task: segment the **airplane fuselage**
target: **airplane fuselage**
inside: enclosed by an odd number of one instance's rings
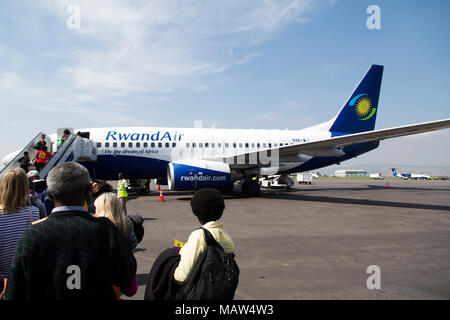
[[[109,128],[82,129],[78,131],[88,131],[97,148],[97,163],[88,166],[94,176],[100,179],[116,179],[119,172],[126,172],[129,178],[166,178],[168,164],[173,161],[191,159],[218,159],[255,151],[263,151],[269,149],[330,138],[332,133],[328,131],[318,130],[316,126],[309,129],[297,130],[228,129],[202,128],[165,128],[159,127]],[[281,161],[273,174],[285,174],[316,169],[346,160],[376,148],[379,142],[372,142],[346,146],[343,150],[345,155],[336,156],[332,154],[321,153],[316,155],[312,153],[298,156],[288,161]],[[249,168],[238,164],[230,164],[235,168]]]

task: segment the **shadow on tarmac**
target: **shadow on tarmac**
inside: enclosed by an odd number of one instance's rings
[[[450,206],[436,205],[426,204],[410,203],[398,202],[384,201],[364,199],[356,199],[344,198],[321,196],[302,195],[289,193],[288,194],[278,193],[277,194],[271,193],[267,193],[259,196],[265,198],[270,198],[301,201],[322,202],[332,203],[361,205],[370,206],[398,207],[401,208],[422,209],[427,210],[435,210],[450,211]]]
[[[271,189],[281,192],[287,193],[306,192],[313,192],[322,191],[320,192],[329,191],[368,191],[386,189],[386,185],[368,185],[365,187],[343,187],[331,188],[327,187],[321,188],[302,188],[302,186],[299,186],[294,189],[287,190],[279,189]],[[446,188],[431,188],[409,187],[404,187],[394,186],[390,185],[388,188],[398,190],[406,190],[429,191],[450,191],[450,189]],[[266,190],[268,189],[263,189]]]
[[[299,194],[300,192],[311,191],[360,191],[365,190],[360,188],[342,188],[330,189],[302,189],[280,190],[263,190],[258,198],[270,198],[288,200],[319,202],[360,205],[405,208],[431,210],[450,211],[450,206],[427,204],[411,203],[364,199],[356,199],[336,197],[305,195]],[[236,190],[232,193],[223,194],[225,200],[229,200],[247,198],[250,197]],[[447,189],[410,188],[395,187],[390,186],[391,189],[419,190],[446,191]],[[381,189],[385,189],[385,186],[369,185],[367,190]],[[192,193],[189,193],[190,197],[183,197],[177,198],[177,200],[184,201],[190,201],[192,198]]]

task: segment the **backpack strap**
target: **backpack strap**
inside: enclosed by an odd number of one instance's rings
[[[223,247],[218,243],[212,235],[206,228],[201,227],[198,229],[202,229],[204,233],[205,239],[205,243],[206,241],[207,246],[211,246],[219,248],[222,251],[224,251]]]

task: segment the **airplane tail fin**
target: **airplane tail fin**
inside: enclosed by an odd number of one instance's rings
[[[397,176],[397,172],[395,168],[392,168],[392,172],[394,176]]]
[[[372,65],[366,73],[360,82],[356,87],[336,117],[332,120],[332,124],[329,130],[335,135],[340,135],[374,130],[376,118],[383,71],[383,66],[379,65]]]

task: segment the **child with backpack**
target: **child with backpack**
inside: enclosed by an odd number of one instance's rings
[[[177,295],[177,299],[232,299],[237,286],[239,270],[234,260],[234,244],[229,234],[223,228],[223,224],[218,221],[221,217],[225,206],[221,193],[215,189],[206,188],[198,190],[193,196],[191,200],[191,206],[193,213],[197,218],[202,227],[192,232],[184,246],[180,249],[179,253],[181,257],[178,267],[174,270],[174,281],[182,286]],[[198,283],[207,278],[206,283]]]
[[[192,232],[187,241],[181,248],[169,248],[160,253],[152,266],[146,288],[144,300],[233,300],[238,283],[239,269],[234,259],[234,244],[229,234],[223,230],[223,225],[218,221],[221,217],[225,206],[221,193],[214,189],[201,189],[196,191],[191,200],[191,208],[202,227]]]

